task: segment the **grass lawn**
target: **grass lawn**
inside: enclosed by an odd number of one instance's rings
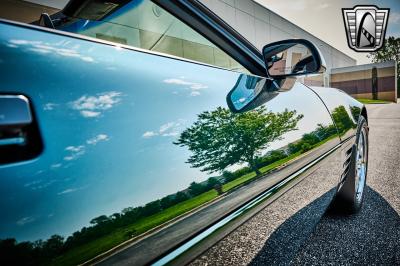
[[[383,104],[390,103],[390,101],[381,100],[377,100],[367,99],[359,98],[361,99],[356,99],[359,101],[365,104]]]
[[[223,185],[223,192],[227,192],[236,187],[256,177],[256,173],[255,172],[251,172]],[[259,169],[261,173],[265,173],[278,167],[291,160],[301,154],[302,153],[298,152],[296,153],[291,155],[287,157],[270,164]]]
[[[148,230],[168,221],[201,205],[217,197],[217,193],[214,189],[173,206],[165,210],[153,215],[139,220],[128,226],[117,229],[112,233],[85,244],[72,249],[63,255],[59,257],[54,261],[53,265],[74,265],[82,263],[104,252],[129,239],[126,233],[134,230],[138,234],[143,233]]]
[[[223,185],[223,192],[227,192],[237,186],[242,184],[247,181],[252,179],[257,176],[255,172],[251,172],[251,173],[246,174],[234,180]]]

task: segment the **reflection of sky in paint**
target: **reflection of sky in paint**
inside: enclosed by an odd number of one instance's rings
[[[0,167],[0,207],[4,214],[0,222],[0,237],[15,237],[19,240],[45,238],[55,233],[67,235],[85,225],[93,218],[102,214],[109,215],[126,207],[139,205],[185,188],[192,182],[205,180],[209,175],[192,168],[185,163],[190,154],[188,150],[172,143],[180,132],[193,123],[199,113],[215,109],[219,106],[226,107],[226,96],[241,74],[146,54],[73,39],[64,42],[64,37],[36,31],[34,38],[21,29],[16,28],[11,32],[2,31],[0,43],[4,64],[0,64],[3,87],[15,92],[21,88],[32,99],[45,145],[44,153],[37,159],[17,166]],[[305,117],[313,117],[320,122],[326,118],[327,114],[316,112],[311,102],[314,94],[299,86],[290,91],[279,95],[267,104],[267,109],[274,111],[283,111],[285,107],[301,110]],[[300,138],[303,132],[299,130],[285,134],[286,140],[273,145],[281,147],[291,141]],[[303,130],[310,131],[316,129],[316,123],[310,123],[304,117],[297,126]],[[36,52],[38,40],[46,45],[49,53]],[[78,57],[58,53],[56,49],[65,49]],[[93,57],[96,63],[81,60],[82,57]],[[20,42],[10,42],[11,36]],[[22,70],[25,77],[19,76]],[[196,96],[191,92],[200,92]]]

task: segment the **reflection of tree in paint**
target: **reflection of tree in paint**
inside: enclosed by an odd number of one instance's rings
[[[332,116],[337,128],[340,135],[342,135],[348,131],[348,130],[356,127],[356,125],[352,120],[348,114],[344,106],[341,105],[333,110],[332,112]]]
[[[352,115],[355,121],[358,121],[359,119],[359,117],[361,113],[361,108],[360,108],[356,106],[351,106],[350,109]]]
[[[200,114],[197,121],[189,128],[182,132],[178,140],[175,144],[182,146],[187,146],[192,153],[188,161],[192,166],[211,173],[218,171],[223,171],[226,167],[234,165],[238,163],[248,163],[250,167],[258,174],[260,174],[256,163],[261,151],[269,146],[269,144],[282,138],[282,135],[290,131],[296,130],[297,122],[304,116],[300,115],[296,115],[296,111],[290,111],[286,110],[280,113],[267,112],[264,106],[249,112],[238,114],[234,114],[227,109],[220,107],[213,111],[207,111]]]
[[[202,164],[202,170],[210,171],[217,171],[225,165],[230,165],[239,162],[248,162],[251,167],[244,167],[233,172],[224,171],[223,176],[211,177],[203,183],[192,182],[186,189],[150,202],[142,206],[124,208],[121,212],[108,215],[101,215],[92,219],[89,226],[80,229],[65,239],[61,236],[55,234],[47,240],[38,240],[34,242],[18,242],[14,239],[6,239],[0,240],[0,265],[37,265],[60,264],[79,264],[131,238],[139,235],[197,206],[187,207],[195,201],[205,196],[210,197],[203,202],[210,201],[227,190],[223,190],[222,185],[240,178],[262,167],[275,164],[275,168],[289,159],[294,158],[337,135],[338,131],[334,125],[325,125],[319,124],[315,130],[303,135],[301,139],[288,145],[288,149],[281,148],[260,156],[260,152],[272,142],[281,138],[284,133],[295,130],[298,122],[303,116],[287,110],[281,113],[267,112],[265,108],[259,108],[253,111],[239,114],[234,114],[224,108],[218,108],[214,111],[201,113],[196,122],[182,133],[176,144],[189,147],[190,152],[199,152],[204,161],[194,161],[197,165]],[[355,126],[342,105],[334,110],[332,114],[338,126],[339,132],[344,132]],[[360,112],[359,108],[351,108],[354,117]],[[263,174],[274,169],[272,167],[268,170],[262,170]],[[211,156],[206,160],[205,154]],[[251,166],[249,158],[253,160]],[[214,164],[208,164],[214,160]]]

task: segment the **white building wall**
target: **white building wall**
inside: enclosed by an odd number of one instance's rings
[[[327,65],[327,72],[324,79],[329,82],[329,77],[330,69],[356,65],[356,60],[348,56],[299,27],[252,0],[199,0],[224,20],[247,39],[260,50],[268,43],[285,39],[298,38],[306,39],[312,41],[321,50]]]

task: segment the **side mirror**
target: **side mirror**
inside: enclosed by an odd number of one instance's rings
[[[320,52],[316,46],[308,40],[300,39],[290,39],[271,43],[263,47],[263,55],[268,75],[273,78],[279,79],[291,76],[295,76],[320,73],[324,72],[326,68],[325,62]]]

